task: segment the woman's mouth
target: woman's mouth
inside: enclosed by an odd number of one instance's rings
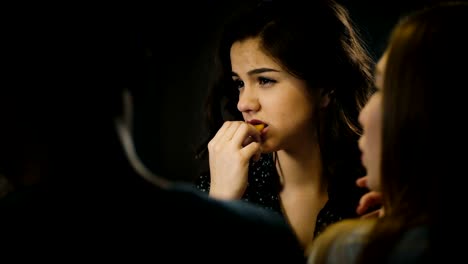
[[[254,126],[257,130],[257,131],[261,132],[266,128],[269,126],[263,122],[264,121],[254,119],[246,122]]]

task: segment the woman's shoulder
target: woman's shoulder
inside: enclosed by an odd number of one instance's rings
[[[345,219],[332,224],[320,235],[317,238],[317,240],[327,241],[328,240],[333,240],[344,246],[354,244],[360,244],[364,242],[367,235],[371,230],[375,223],[375,219]]]
[[[317,237],[311,247],[307,251],[309,254],[309,263],[348,263],[355,259],[366,242],[366,236],[371,230],[375,223],[375,219],[345,219],[330,225],[326,230]]]
[[[311,247],[307,249],[308,257],[308,263],[354,263],[360,252],[367,242],[367,238],[374,226],[377,220],[375,217],[370,219],[348,219],[337,222],[331,225],[321,234],[315,240]],[[429,232],[427,227],[416,227],[410,229],[403,233],[395,248],[390,251],[390,263],[414,263],[427,257],[429,246]]]

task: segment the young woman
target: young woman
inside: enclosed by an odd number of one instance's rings
[[[203,147],[209,154],[209,171],[200,177],[198,187],[214,197],[224,199],[243,199],[276,211],[283,215],[292,226],[305,248],[328,224],[356,215],[355,211],[362,192],[355,184],[356,179],[364,175],[358,144],[361,128],[358,122],[358,114],[372,91],[370,68],[372,63],[358,34],[346,10],[334,1],[315,1],[306,4],[301,1],[281,1],[263,1],[253,8],[234,17],[225,25],[218,51],[219,75],[208,99],[209,143]],[[262,125],[259,130],[254,125]]]
[[[363,153],[362,161],[367,170],[367,186],[373,191],[380,193],[384,210],[383,217],[363,220],[346,220],[328,228],[314,243],[308,263],[421,263],[457,260],[464,253],[441,244],[451,240],[451,227],[458,227],[459,217],[451,214],[454,208],[464,208],[466,196],[465,186],[457,182],[457,178],[465,169],[463,155],[455,154],[453,149],[467,147],[466,130],[457,124],[468,115],[464,98],[455,93],[466,86],[466,65],[457,62],[468,61],[468,42],[463,35],[468,25],[468,3],[445,3],[423,9],[403,19],[393,31],[387,49],[376,67],[375,82],[378,89],[361,113],[360,120],[365,131],[359,142]],[[457,236],[464,234],[464,228],[458,228]],[[449,180],[456,183],[446,185]]]

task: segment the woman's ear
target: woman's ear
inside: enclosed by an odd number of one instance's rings
[[[139,175],[148,181],[158,186],[162,187],[166,187],[170,184],[169,181],[162,177],[153,173],[152,171],[148,169],[140,159],[136,151],[133,139],[132,129],[133,125],[133,99],[131,94],[129,90],[125,89],[122,95],[123,104],[122,115],[116,118],[115,123],[118,135],[123,148],[125,154],[131,165]]]

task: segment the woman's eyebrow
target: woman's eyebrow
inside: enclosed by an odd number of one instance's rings
[[[263,73],[268,72],[280,72],[280,71],[275,69],[269,68],[257,68],[259,69],[255,69],[248,71],[248,75],[254,75]],[[235,71],[231,72],[231,76],[236,77],[240,76],[235,72],[233,72]]]

